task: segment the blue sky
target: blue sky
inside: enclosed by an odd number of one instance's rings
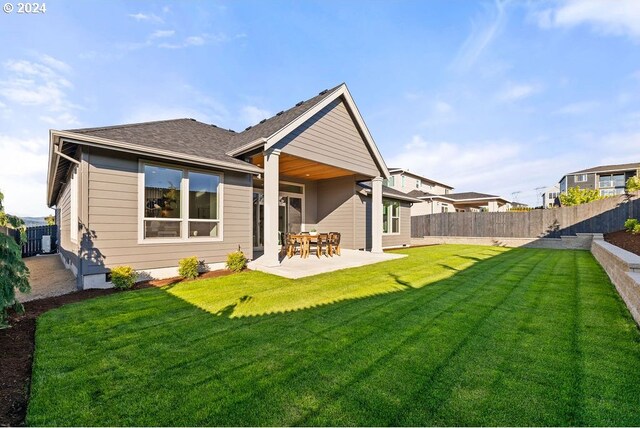
[[[45,194],[48,130],[185,117],[239,130],[343,81],[347,83],[388,165],[405,168],[455,186],[457,191],[480,191],[534,204],[537,187],[552,185],[566,172],[601,164],[640,161],[640,0],[596,1],[477,2],[461,1],[236,1],[230,2],[198,1],[54,1],[46,3],[46,13],[37,15],[0,14],[0,181],[7,211],[19,215],[46,215]]]

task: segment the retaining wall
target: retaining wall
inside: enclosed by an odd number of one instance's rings
[[[560,249],[571,249],[590,250],[592,239],[603,239],[601,234],[580,233],[574,236],[563,236],[559,238],[524,238],[502,237],[475,237],[453,236],[427,236],[420,238],[412,238],[411,243],[412,246],[445,244],[456,244],[483,245],[507,247],[541,248]]]
[[[622,298],[626,304],[635,321],[640,325],[640,256],[634,254],[602,240],[596,240],[594,239],[591,246],[591,252],[606,272]]]

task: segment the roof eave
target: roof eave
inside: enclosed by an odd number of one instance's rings
[[[242,146],[225,153],[229,156],[235,157],[256,149],[263,146],[267,143],[267,138],[261,137],[246,144]]]

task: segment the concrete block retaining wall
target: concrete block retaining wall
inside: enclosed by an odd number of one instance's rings
[[[626,304],[636,323],[640,324],[640,256],[634,254],[602,240],[593,240],[591,248],[591,252],[606,272],[622,298]]]

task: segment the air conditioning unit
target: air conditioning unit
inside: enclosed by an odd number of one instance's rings
[[[51,236],[49,235],[45,235],[43,236],[42,237],[42,253],[50,253],[51,251]]]

